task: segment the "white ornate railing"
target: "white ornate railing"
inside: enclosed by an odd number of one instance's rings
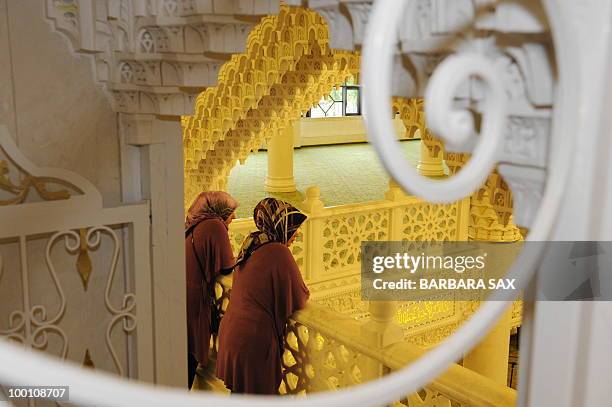
[[[58,357],[128,377],[155,382],[155,359],[153,342],[152,281],[149,253],[149,205],[145,203],[103,210],[101,196],[89,182],[69,172],[36,167],[21,154],[4,126],[0,128],[0,255],[0,336],[30,349],[43,350]]]
[[[318,276],[323,275],[327,278],[331,275],[341,275],[348,270],[352,271],[359,268],[361,242],[369,240],[464,241],[468,240],[469,206],[469,198],[448,204],[432,204],[414,196],[407,195],[392,181],[384,200],[328,207],[320,200],[320,193],[318,187],[309,187],[303,206],[308,218],[296,242],[292,247],[293,254],[307,281],[316,282]],[[252,218],[235,220],[230,227],[231,238],[234,249],[238,248],[247,233],[255,229]],[[309,255],[304,258],[305,251]]]

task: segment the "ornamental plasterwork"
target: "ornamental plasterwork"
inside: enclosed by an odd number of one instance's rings
[[[416,205],[405,208],[402,217],[402,239],[417,241],[454,241],[457,237],[457,223],[459,215],[458,210],[458,203],[450,205],[440,205],[428,204]]]
[[[32,175],[19,171],[18,167],[12,167],[19,172],[21,180],[16,182],[12,181],[15,177],[11,175],[8,161],[0,160],[0,190],[9,196],[7,199],[0,199],[0,206],[19,204],[26,202],[30,191],[34,190],[42,200],[56,200],[69,199],[70,193],[66,188],[61,188],[54,191],[47,190],[50,184],[62,185],[60,180],[46,179],[32,176]]]
[[[371,3],[368,1],[352,1],[354,2],[345,3],[345,5],[351,18],[351,20],[353,31],[353,39],[354,43],[358,44],[362,44],[364,36],[368,18],[371,8]]]
[[[500,161],[511,161],[517,164],[521,164],[541,167],[542,168],[546,166],[548,146],[548,139],[550,132],[550,120],[544,118],[511,116],[508,121],[508,127]]]
[[[514,203],[515,208],[521,208],[514,211],[514,220],[517,225],[528,227],[532,224],[543,195],[546,174],[545,170],[536,168],[522,167],[500,164],[498,168],[500,173],[512,190]]]
[[[343,272],[346,268],[356,266],[360,263],[361,241],[382,240],[388,239],[389,217],[387,212],[366,212],[333,217],[326,219],[322,229],[323,263],[323,268],[327,274],[333,274]]]
[[[129,0],[102,0],[95,2],[88,0],[46,0],[46,16],[53,29],[63,34],[69,41],[73,50],[91,56],[95,74],[95,80],[105,85],[113,109],[118,112],[129,113],[146,113],[175,116],[192,113],[195,95],[206,87],[215,85],[219,67],[233,54],[244,50],[247,36],[258,19],[265,15],[277,13],[279,9],[279,1],[201,2],[196,1],[162,0],[133,1]]]
[[[50,174],[41,173],[25,159],[19,151],[13,140],[4,126],[0,126],[0,206],[13,205],[40,200],[47,201],[64,200],[68,199],[73,195],[82,195],[83,191],[78,186]]]
[[[540,2],[501,2],[493,0],[417,0],[408,2],[398,38],[401,52],[412,63],[411,71],[395,69],[394,75],[413,75],[413,81],[394,80],[394,84],[417,83],[414,89],[396,89],[396,95],[411,98],[422,97],[431,73],[448,54],[467,51],[479,53],[496,62],[505,74],[504,80],[509,104],[507,110],[512,118],[508,144],[515,143],[517,135],[524,144],[505,149],[500,161],[504,162],[500,175],[513,179],[507,184],[515,184],[520,188],[542,187],[545,174],[548,142],[555,73],[554,53],[545,15]],[[368,7],[372,1],[338,0],[311,0],[305,2],[307,6],[320,12],[329,26],[331,46],[351,50],[361,47],[361,29],[369,19]],[[515,199],[515,223],[528,228],[542,189],[535,191],[522,191]],[[481,96],[478,83],[474,82],[458,90],[457,96],[479,113]],[[446,151],[450,156],[455,172],[461,158],[459,154],[468,151]],[[538,135],[531,140],[530,133],[535,131]],[[298,5],[302,1],[289,1],[290,4]]]

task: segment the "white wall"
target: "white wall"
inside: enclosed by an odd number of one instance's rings
[[[94,83],[91,64],[88,57],[77,57],[71,54],[70,47],[60,33],[53,33],[44,16],[44,2],[35,0],[0,0],[0,123],[8,126],[11,134],[24,154],[39,166],[50,166],[74,171],[91,181],[103,194],[105,206],[117,206],[120,201],[120,182],[119,149],[116,114],[112,112],[101,87]]]

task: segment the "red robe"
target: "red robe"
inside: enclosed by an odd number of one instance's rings
[[[208,219],[199,223],[192,231],[196,249],[203,269],[201,271],[192,246],[191,234],[185,238],[186,264],[188,350],[202,365],[206,365],[208,361],[208,354],[210,346],[210,308],[212,302],[209,293],[209,288],[207,281],[212,282],[220,274],[220,270],[232,267],[234,263],[234,259],[226,225],[219,219]]]
[[[304,307],[309,295],[297,265],[289,249],[285,245],[278,243],[268,243],[257,249],[240,269],[234,272],[232,289],[228,308],[221,322],[219,336],[219,349],[217,357],[216,372],[217,376],[224,381],[227,387],[235,393],[277,394],[281,379],[281,359],[287,320],[293,313]]]

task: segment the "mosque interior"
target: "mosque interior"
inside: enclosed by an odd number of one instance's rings
[[[450,204],[430,203],[405,191],[390,177],[368,139],[361,76],[362,48],[339,49],[325,13],[273,1],[161,1],[156,15],[148,1],[115,2],[100,16],[101,8],[78,8],[72,0],[46,2],[46,20],[28,27],[13,23],[22,15],[40,13],[23,2],[12,4],[13,26],[0,25],[33,50],[62,49],[66,55],[87,55],[68,66],[62,62],[55,71],[72,70],[84,77],[93,73],[105,86],[75,89],[72,77],[50,77],[29,93],[27,71],[43,68],[12,43],[14,74],[0,66],[0,78],[10,78],[11,104],[0,106],[0,147],[0,193],[0,210],[7,209],[3,219],[29,219],[21,229],[0,236],[0,305],[15,312],[0,315],[0,334],[86,367],[152,383],[184,388],[185,359],[184,282],[176,271],[184,265],[183,214],[201,191],[227,191],[241,203],[228,230],[234,253],[254,227],[252,208],[264,197],[279,197],[309,216],[291,250],[311,294],[308,306],[291,317],[287,329],[280,394],[299,395],[341,389],[384,377],[417,360],[458,330],[480,307],[483,299],[459,300],[445,297],[434,301],[366,301],[361,292],[362,241],[522,243],[528,230],[515,224],[512,189],[496,167],[474,193]],[[483,340],[428,385],[392,405],[408,407],[515,405],[517,400],[519,346],[524,304],[519,298],[511,303]],[[423,96],[392,96],[392,123],[399,152],[423,177],[441,181],[459,173],[470,160],[470,154],[450,150],[427,126]],[[194,392],[229,392],[214,375],[213,363],[199,369]],[[231,301],[232,277],[219,278],[215,286],[216,303],[223,313]],[[130,26],[124,16],[135,12],[141,20],[138,47],[128,48]],[[102,29],[74,36],[83,23],[73,17],[87,11]],[[44,127],[58,138],[69,133],[75,136],[55,142],[38,137],[36,129]],[[195,16],[210,3],[219,10],[200,22]],[[96,106],[96,115],[84,112],[85,99]],[[114,49],[95,44],[110,35]],[[42,298],[45,305],[29,304],[30,295]],[[210,353],[214,362],[218,344],[213,336]],[[47,33],[50,25],[70,40]],[[239,8],[246,4],[276,4],[269,7]],[[63,117],[62,125],[45,121],[50,117]],[[28,42],[27,28],[40,40]],[[8,16],[5,0],[0,0],[0,10]],[[89,314],[100,315],[98,322],[85,317]],[[111,108],[101,89],[110,94]],[[61,99],[52,92],[65,89]]]

